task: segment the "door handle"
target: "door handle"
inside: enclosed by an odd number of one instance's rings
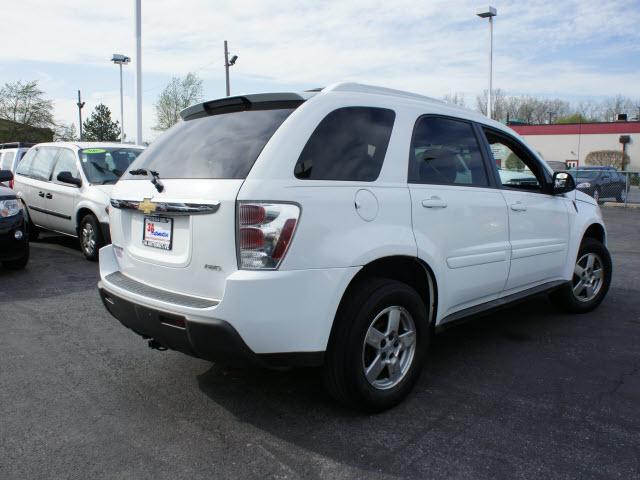
[[[526,205],[519,201],[516,202],[511,204],[510,206],[513,211],[525,211],[527,210]]]
[[[437,196],[432,196],[431,198],[422,200],[422,206],[426,208],[446,208],[447,206],[447,202],[439,197]]]
[[[45,198],[50,199],[52,199],[52,195],[51,193],[47,193],[45,196]]]
[[[41,197],[44,197],[44,192],[41,191],[37,194]]]

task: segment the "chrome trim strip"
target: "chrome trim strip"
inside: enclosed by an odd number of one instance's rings
[[[194,215],[211,214],[217,212],[220,207],[220,201],[213,201],[207,204],[174,202],[150,202],[145,199],[149,203],[155,206],[155,210],[147,212],[150,214],[188,215]],[[118,209],[143,211],[140,207],[141,201],[113,199],[113,197],[110,201],[111,206]]]

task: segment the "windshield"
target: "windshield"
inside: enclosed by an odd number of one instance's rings
[[[180,121],[154,142],[132,166],[131,170],[143,169],[157,171],[161,179],[245,179],[260,153],[275,132],[294,109],[251,110],[213,115],[192,120]],[[145,177],[127,175],[127,179],[144,181]]]
[[[89,182],[95,184],[104,184],[115,183],[124,173],[143,150],[138,148],[114,147],[106,147],[104,148],[91,148],[80,150],[79,155],[83,170]]]

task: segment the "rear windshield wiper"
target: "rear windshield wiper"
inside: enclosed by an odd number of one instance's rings
[[[128,172],[132,175],[145,175],[145,176],[150,174],[152,177],[151,183],[152,182],[158,192],[162,192],[164,189],[164,185],[160,182],[159,172],[151,170],[147,171],[146,169],[135,169]]]

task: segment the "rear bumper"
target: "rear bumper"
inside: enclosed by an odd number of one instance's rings
[[[99,288],[106,308],[122,323],[144,337],[152,338],[167,347],[198,357],[229,364],[273,366],[298,365],[310,366],[322,363],[336,311],[345,289],[360,267],[287,271],[235,271],[227,277],[223,298],[198,307],[198,302],[180,301],[186,296],[170,292],[160,292],[155,288],[131,278],[135,288],[122,281],[109,281],[121,276],[113,245],[100,249],[100,268],[101,280]],[[183,327],[175,327],[176,322]]]
[[[7,218],[0,218],[0,260],[12,260],[21,258],[25,255],[28,248],[28,233],[26,229],[23,214],[19,213],[18,215]],[[20,240],[15,240],[15,231],[22,231],[23,235]]]
[[[250,349],[235,329],[226,321],[214,319],[206,323],[192,322],[182,316],[147,308],[116,296],[105,290],[100,282],[99,287],[100,295],[106,309],[125,326],[146,339],[152,339],[165,347],[202,359],[238,366],[274,367],[289,366],[317,366],[323,363],[323,352],[296,352],[269,354],[257,354]]]

